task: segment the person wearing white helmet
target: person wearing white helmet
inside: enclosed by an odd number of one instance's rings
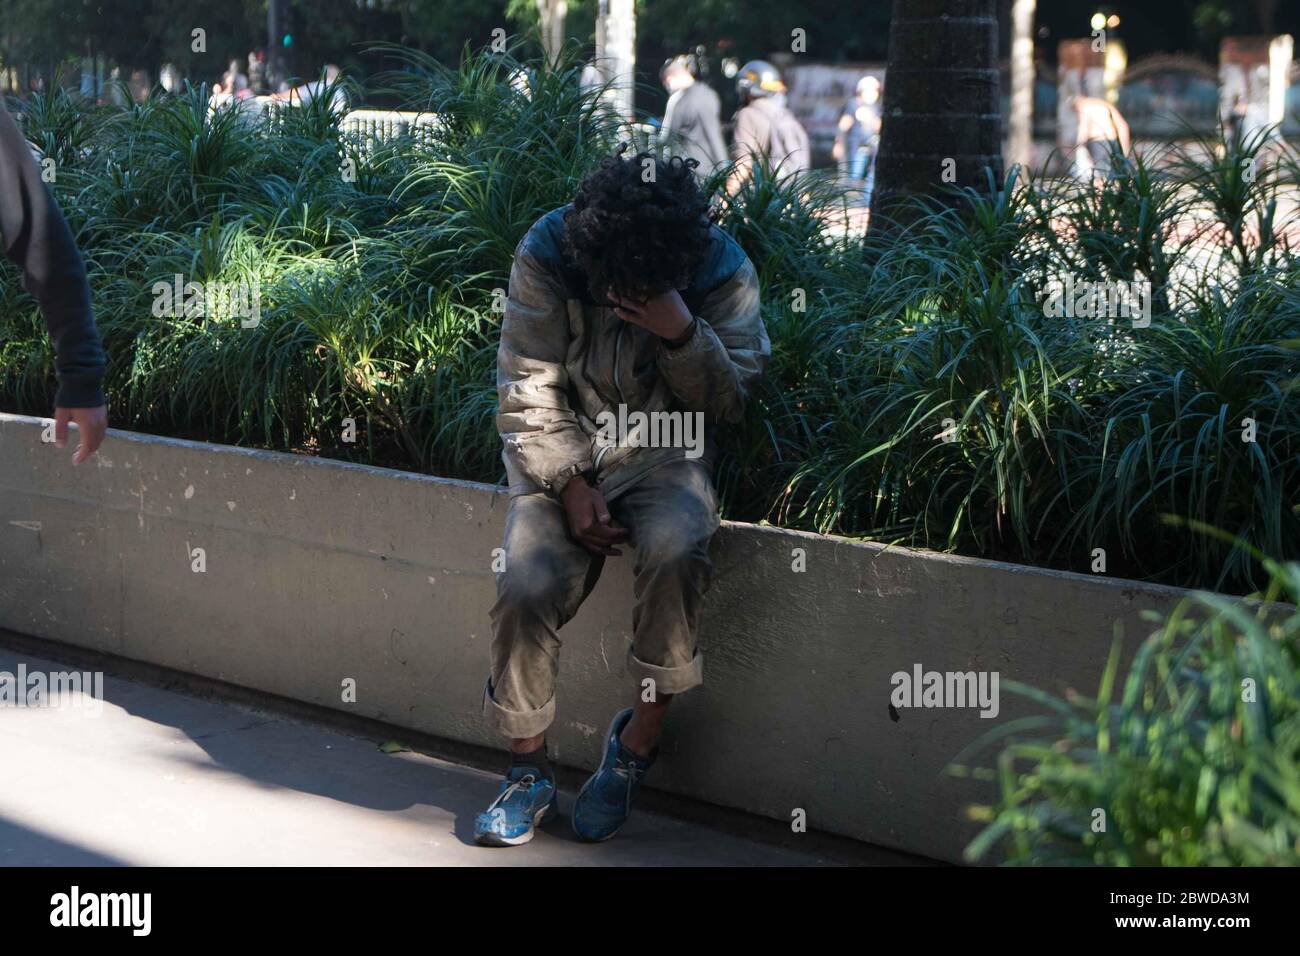
[[[782,178],[807,171],[811,165],[811,154],[808,135],[786,104],[787,88],[777,68],[766,61],[754,60],[744,65],[737,75],[737,91],[743,105],[735,117],[733,153],[735,169],[728,183],[728,191],[734,193],[749,175],[754,164],[764,158]]]

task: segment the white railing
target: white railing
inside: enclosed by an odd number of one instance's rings
[[[347,112],[340,122],[340,131],[346,135],[362,135],[385,141],[396,136],[410,134],[418,137],[427,135],[437,127],[437,114],[386,110],[357,109]]]
[[[386,142],[397,137],[408,135],[421,142],[431,142],[439,122],[438,114],[421,112],[367,109],[354,109],[344,113],[339,122],[340,134],[357,142],[368,156],[375,144]],[[237,101],[230,94],[219,94],[212,97],[209,109],[237,109],[253,117],[273,117],[281,111],[296,108],[296,104],[266,96],[256,96]]]
[[[438,128],[438,114],[385,110],[358,109],[347,112],[340,121],[339,128],[342,135],[357,142],[365,156],[369,156],[375,144],[386,142],[394,138],[408,135],[418,142],[426,144],[431,143]]]

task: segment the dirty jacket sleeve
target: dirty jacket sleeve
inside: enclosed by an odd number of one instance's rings
[[[497,359],[498,430],[503,440],[503,454],[512,482],[516,474],[526,477],[555,497],[573,476],[591,467],[591,442],[582,430],[569,400],[569,378],[565,363],[570,341],[566,296],[561,280],[528,251],[526,241],[517,247],[510,277]]]
[[[704,412],[708,421],[725,424],[738,422],[742,417],[749,390],[760,376],[770,355],[770,343],[761,316],[759,283],[752,263],[746,258],[733,275],[706,296],[694,313],[696,327],[689,339],[677,348],[661,343],[658,358],[659,371],[670,390],[687,411]]]

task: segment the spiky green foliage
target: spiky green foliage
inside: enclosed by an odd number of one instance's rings
[[[758,267],[774,357],[743,422],[730,436],[717,474],[728,516],[1085,571],[1103,548],[1110,573],[1244,592],[1259,584],[1240,549],[1161,523],[1167,513],[1222,526],[1275,558],[1300,558],[1300,420],[1293,388],[1300,375],[1300,272],[1277,203],[1282,175],[1257,138],[1240,145],[1201,143],[1126,164],[1104,184],[1013,178],[967,200],[964,215],[936,210],[890,241],[845,237],[845,199],[826,179],[778,180],[763,168],[734,196],[719,196],[723,224]],[[99,325],[109,351],[112,416],[118,426],[218,441],[291,449],[487,481],[501,478],[492,375],[500,302],[515,245],[535,218],[569,199],[582,176],[627,134],[590,93],[581,92],[573,59],[554,66],[477,53],[450,68],[413,51],[385,48],[402,66],[376,83],[403,110],[438,114],[436,125],[377,144],[341,135],[325,98],[268,119],[209,108],[202,88],[121,109],[89,109],[57,92],[24,107],[29,138],[57,163],[56,191],[88,260]],[[53,392],[52,357],[35,309],[6,264],[0,299],[0,404],[46,415]],[[1151,282],[1151,325],[1045,314],[1045,288],[1068,272],[1085,281]],[[180,273],[189,281],[259,282],[260,324],[153,314],[154,284]],[[342,441],[345,418],[359,423],[358,442]]]
[[[1300,865],[1300,611],[1300,564],[1264,561],[1272,581],[1259,604],[1241,604],[1208,593],[1182,603],[1143,644],[1122,677],[1117,642],[1095,698],[1061,699],[1021,684],[1002,684],[1038,704],[1043,714],[1008,723],[981,744],[1000,743],[993,771],[982,774],[997,782],[997,804],[971,809],[986,825],[966,851],[972,861],[1000,855],[1009,863],[1023,865],[1189,866]],[[1232,544],[1231,535],[1211,535]]]

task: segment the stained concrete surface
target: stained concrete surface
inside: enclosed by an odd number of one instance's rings
[[[80,706],[0,708],[0,866],[190,865],[221,866],[305,865],[600,866],[809,866],[863,859],[861,846],[845,840],[847,855],[818,853],[746,839],[709,827],[639,810],[616,840],[593,846],[576,842],[563,814],[527,846],[509,849],[479,849],[471,840],[473,819],[497,791],[496,775],[417,753],[384,754],[376,742],[267,710],[177,692],[107,675],[98,711],[84,694]],[[51,673],[84,669],[81,664],[56,662],[0,646],[0,672]],[[566,814],[574,792],[561,793],[561,808]],[[882,850],[878,862],[898,862]]]
[[[112,431],[94,459],[74,469],[68,451],[42,442],[42,420],[0,413],[0,629],[224,683],[479,748],[500,747],[481,715],[495,587],[494,552],[501,544],[507,496],[490,486],[293,455]],[[1151,629],[1144,611],[1170,611],[1187,593],[1131,581],[1050,571],[726,521],[714,542],[715,576],[700,622],[705,684],[676,701],[653,778],[656,788],[681,798],[765,817],[788,831],[792,814],[802,810],[815,830],[956,863],[980,828],[967,809],[997,796],[991,782],[949,773],[950,762],[989,732],[1042,709],[1029,699],[1003,692],[996,718],[972,706],[894,708],[896,678],[916,672],[993,675],[1059,695],[1095,692],[1118,631],[1128,654]],[[563,636],[552,750],[568,766],[593,768],[599,760],[602,730],[638,688],[625,663],[632,637],[632,578],[627,561],[614,559]],[[976,766],[991,766],[994,754],[979,751]]]

